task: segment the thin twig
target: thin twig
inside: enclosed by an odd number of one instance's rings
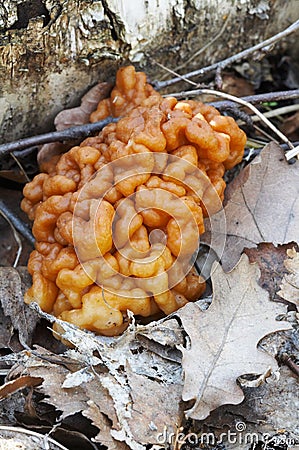
[[[176,74],[178,73],[168,68],[161,63],[153,59],[152,62],[156,63],[155,64],[169,73],[170,73],[179,77],[180,79],[181,80],[186,82],[196,87],[198,86],[198,83],[196,83],[186,78],[182,75]]]
[[[6,144],[0,145],[0,157],[12,152],[15,151],[18,156],[24,156],[36,150],[36,146],[45,143],[78,138],[84,138],[104,128],[105,124],[118,120],[109,118],[102,121],[91,124],[90,123],[76,127],[68,128],[62,131],[55,131],[51,133],[42,134],[28,138],[26,138]],[[289,91],[269,92],[271,93],[253,95],[245,97],[241,97],[241,99],[251,103],[260,103],[283,100],[291,100],[299,98],[299,89],[296,89]],[[184,91],[165,95],[179,98],[183,98],[197,96],[203,93],[201,89],[197,89],[190,91]],[[225,101],[213,102],[208,103],[216,108],[223,109],[228,108],[235,105],[235,102],[224,100]]]
[[[253,124],[254,129],[259,132],[262,136],[264,136],[271,141],[273,141],[277,144],[279,145],[279,142],[275,139],[271,135],[261,128],[255,124],[254,126]]]
[[[292,104],[294,105],[289,105],[267,111],[263,113],[264,116],[268,118],[281,116],[282,115],[287,114],[294,111],[298,111],[299,109],[299,104]],[[253,115],[251,118],[252,122],[255,122],[260,121],[260,117]]]
[[[24,176],[26,181],[29,182],[31,181],[22,165],[18,159],[15,155],[14,152],[11,152],[11,156],[14,160],[18,166],[21,172]]]
[[[245,148],[244,155],[244,159],[247,161],[251,158],[259,154],[267,143],[268,142],[260,142],[254,139],[249,139],[251,140],[247,140],[247,144],[253,141],[254,142],[258,142],[259,145],[255,146],[256,147]],[[280,144],[280,146],[283,150],[287,150],[287,148],[288,148],[286,144]],[[299,145],[299,144],[298,140],[297,142],[293,142],[294,147],[295,146]],[[295,163],[296,161],[294,157],[293,161],[289,161],[289,164]]]
[[[299,146],[298,146],[294,148],[285,153],[285,159],[286,157],[287,161],[290,161],[292,158],[297,157],[298,159],[299,153]]]
[[[272,92],[268,93],[258,94],[250,96],[240,97],[241,99],[253,104],[264,103],[276,101],[299,99],[299,88],[294,90]],[[179,99],[189,97],[197,96],[202,94],[202,89],[195,89],[197,90],[186,91],[176,92],[178,93],[165,94],[164,97],[170,96]],[[208,102],[210,103],[207,103],[217,108],[224,109],[228,107],[234,106],[234,102],[225,100],[227,101]]]
[[[22,150],[15,151],[14,153],[17,158],[22,158],[26,157],[34,151],[38,152],[38,146],[32,146],[34,147],[29,147]]]
[[[261,120],[264,123],[284,142],[288,145],[290,149],[293,149],[294,147],[287,137],[270,122],[255,106],[248,102],[242,99],[226,93],[209,89],[197,89],[198,93],[219,96],[240,104],[252,110]]]
[[[257,149],[258,149],[265,146],[266,145],[268,141],[265,141],[261,139],[255,138],[249,137],[251,138],[247,138],[246,147]],[[281,146],[284,145],[286,144],[281,144]]]
[[[291,369],[293,373],[297,375],[299,378],[299,367],[291,358],[288,354],[284,353],[283,353],[281,357],[281,361]]]
[[[104,127],[110,123],[118,121],[116,118],[109,117],[101,121],[89,124],[81,125],[65,129],[66,130],[52,132],[40,135],[22,139],[12,142],[0,145],[0,157],[10,153],[17,150],[21,150],[30,147],[47,143],[53,142],[70,140],[82,138],[89,136],[97,132],[101,131]]]
[[[298,20],[284,30],[265,40],[259,43],[228,58],[208,66],[191,72],[181,76],[185,79],[188,79],[197,76],[202,76],[206,74],[215,71],[218,67],[222,70],[226,67],[247,57],[256,51],[264,48],[269,46],[296,31],[299,29],[299,20]],[[181,81],[181,77],[178,73],[175,78],[168,80],[159,82],[159,81],[154,82],[154,87],[159,90],[163,88],[174,84]]]
[[[31,152],[36,151],[37,145],[44,143],[54,142],[58,140],[70,140],[80,138],[84,138],[100,130],[108,123],[117,121],[117,119],[108,118],[103,121],[92,124],[81,125],[77,127],[73,127],[59,132],[55,132],[34,136],[5,144],[0,145],[0,157],[15,151],[16,156],[25,156]],[[241,99],[251,103],[259,103],[283,100],[290,100],[299,98],[299,89],[294,90],[274,92],[272,93],[259,94],[251,96],[241,97]],[[202,89],[195,89],[197,90],[185,91],[164,95],[167,96],[172,96],[178,98],[183,98],[195,96],[202,94]],[[235,102],[226,100],[225,101],[211,102],[209,104],[220,109],[223,109],[235,106]]]
[[[22,242],[14,226],[11,221],[3,211],[3,210],[0,209],[0,214],[7,222],[12,230],[14,237],[15,241],[17,242],[18,248],[13,265],[14,268],[17,267],[22,251]]]
[[[8,208],[6,204],[0,198],[0,213],[3,213],[3,216],[5,216],[6,220],[9,221],[16,230],[33,245],[35,241],[30,229],[28,225],[25,223]]]

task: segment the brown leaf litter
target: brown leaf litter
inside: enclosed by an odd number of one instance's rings
[[[286,300],[293,303],[297,306],[299,306],[299,254],[294,248],[287,250],[288,257],[285,261],[284,264],[288,273],[284,275],[280,288],[282,288],[276,293],[280,296]]]
[[[271,368],[277,370],[277,363],[271,355],[258,348],[259,339],[276,331],[290,329],[290,323],[275,321],[276,314],[285,312],[285,305],[269,301],[269,294],[258,285],[259,270],[256,264],[251,265],[244,254],[239,263],[231,273],[224,273],[218,264],[213,273],[214,296],[211,307],[203,312],[197,303],[187,305],[170,317],[145,326],[132,324],[127,332],[117,338],[96,337],[91,333],[85,332],[46,314],[40,313],[45,317],[57,322],[65,328],[64,338],[74,344],[74,349],[67,350],[64,355],[53,355],[44,349],[38,348],[31,354],[19,352],[20,377],[26,376],[43,379],[42,385],[35,389],[46,396],[45,401],[61,411],[60,420],[80,411],[100,427],[97,440],[104,439],[109,449],[118,448],[118,443],[125,444],[134,450],[143,450],[147,444],[157,444],[157,436],[166,430],[174,432],[177,425],[183,422],[185,416],[198,420],[207,417],[212,410],[224,404],[238,404],[245,397],[236,379],[243,374],[262,374]],[[171,350],[179,350],[180,359]]]
[[[276,144],[272,142],[265,146],[260,155],[253,160],[228,187],[226,194],[227,202],[224,208],[226,219],[226,229],[220,229],[219,224],[223,222],[223,213],[218,213],[210,219],[213,226],[213,238],[217,249],[218,242],[222,242],[226,233],[226,241],[224,251],[221,257],[222,264],[225,271],[231,270],[239,259],[244,248],[256,248],[257,244],[264,242],[272,243],[275,245],[293,242],[299,242],[299,168],[298,164],[290,165],[286,162],[282,149]],[[211,225],[207,235],[202,237],[202,242],[209,241]]]

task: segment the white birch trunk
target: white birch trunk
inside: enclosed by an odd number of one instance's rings
[[[98,80],[104,80],[113,76],[117,67],[128,60],[138,64],[154,78],[161,74],[161,70],[150,62],[152,57],[171,68],[175,68],[186,61],[219,34],[223,26],[223,33],[203,52],[181,71],[183,72],[222,59],[254,44],[286,27],[298,17],[298,0],[292,0],[163,0],[5,0],[0,5],[0,133],[2,142],[50,130],[54,116],[62,109],[75,105],[88,88]]]

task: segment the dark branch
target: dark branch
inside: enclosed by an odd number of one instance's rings
[[[284,30],[252,47],[249,48],[228,58],[218,62],[211,65],[171,79],[164,81],[156,81],[153,83],[154,87],[158,90],[184,80],[197,76],[202,76],[208,73],[214,72],[218,69],[220,71],[226,67],[234,63],[246,58],[257,50],[261,50],[269,46],[285,37],[299,29],[299,20],[298,20]]]
[[[70,140],[88,137],[93,134],[100,131],[107,125],[112,122],[116,122],[117,119],[109,117],[101,121],[95,123],[76,126],[61,131],[57,131],[22,139],[12,142],[5,144],[0,145],[0,157],[15,151],[18,151],[26,148],[53,142]]]
[[[30,229],[30,227],[17,216],[0,198],[0,209],[9,220],[15,229],[25,238],[26,238],[33,246],[35,241]]]
[[[16,152],[16,156],[20,156],[28,152],[36,150],[36,146],[46,143],[84,138],[102,130],[107,124],[118,120],[110,117],[102,121],[91,124],[86,124],[66,129],[62,131],[58,131],[22,139],[5,144],[0,145],[0,157],[8,154],[12,152]],[[299,98],[299,89],[294,90],[283,91],[260,94],[245,97],[241,97],[241,99],[253,104],[275,101],[286,100],[291,100]],[[168,95],[178,98],[183,98],[201,95],[201,89],[185,91],[171,94]],[[231,101],[225,100],[223,101],[211,102],[209,104],[222,110],[233,107],[240,107]],[[25,152],[24,149],[29,149]]]

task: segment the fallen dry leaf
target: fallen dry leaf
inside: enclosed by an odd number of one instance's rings
[[[201,309],[199,304],[189,304],[170,317],[145,325],[136,325],[133,321],[123,335],[113,338],[98,336],[75,327],[41,311],[37,305],[32,305],[42,317],[54,322],[64,329],[63,338],[73,344],[74,348],[68,350],[62,355],[54,355],[44,349],[36,348],[39,356],[32,354],[29,358],[25,351],[20,354],[20,363],[24,368],[18,376],[26,375],[43,378],[43,384],[36,389],[47,397],[43,400],[62,412],[60,420],[79,412],[90,418],[99,431],[95,441],[108,446],[109,450],[129,447],[133,450],[145,450],[147,445],[159,443],[158,439],[164,432],[173,433],[184,419],[184,414],[195,419],[206,417],[210,411],[226,403],[239,403],[245,396],[236,382],[238,377],[247,373],[262,374],[271,366],[276,369],[274,357],[256,348],[260,339],[272,332],[290,328],[289,324],[275,321],[275,314],[283,312],[283,305],[269,301],[268,294],[258,284],[259,270],[257,266],[249,264],[247,256],[243,255],[239,265],[230,273],[226,275],[218,265],[213,275],[214,299],[209,309],[205,311]],[[192,408],[184,412],[186,405],[182,400],[195,401]],[[183,370],[186,378],[183,383]]]
[[[60,420],[79,412],[86,414],[88,401],[92,400],[109,425],[109,440],[103,429],[103,422],[97,439],[105,438],[111,447],[116,442],[116,447],[126,444],[134,450],[145,449],[147,444],[157,442],[157,434],[163,433],[165,425],[171,432],[183,418],[183,411],[180,403],[182,388],[182,371],[180,361],[176,360],[178,354],[164,351],[165,357],[159,355],[163,341],[166,347],[175,347],[176,342],[183,342],[180,337],[180,328],[176,320],[165,320],[160,326],[156,323],[138,327],[134,325],[119,338],[105,338],[79,329],[64,322],[66,332],[63,336],[76,344],[76,349],[67,350],[64,355],[55,355],[38,346],[37,351],[39,357],[33,353],[29,358],[24,352],[20,354],[20,365],[24,367],[20,372],[20,376],[27,375],[43,378],[43,384],[36,389],[46,395],[45,401],[62,412]],[[150,349],[137,338],[139,333],[146,336],[146,340],[151,342]],[[93,356],[93,351],[97,351],[98,357]],[[92,420],[96,421],[100,417],[96,415]],[[153,337],[149,332],[153,327]],[[155,337],[158,342],[155,348]],[[169,329],[167,329],[167,321],[169,321]],[[167,391],[167,401],[164,400]],[[45,317],[51,316],[41,313]],[[87,414],[91,414],[89,408]]]
[[[299,443],[298,398],[296,394],[298,387],[298,379],[286,366],[280,367],[279,380],[275,382],[271,381],[257,388],[245,388],[245,401],[240,405],[224,405],[212,412],[210,416],[204,421],[198,424],[197,434],[200,434],[208,428],[215,436],[216,441],[224,433],[223,443],[226,450],[245,450],[254,449],[254,445],[249,448],[249,444],[259,443],[265,442],[263,437],[268,436],[269,447],[264,446],[265,450],[273,449],[274,441],[270,439],[279,431],[281,446],[274,448],[284,449],[287,447],[282,444],[287,442],[287,440]],[[227,430],[231,432],[231,437],[236,436],[236,440],[230,439],[229,441]],[[240,422],[243,427],[243,432],[238,432]],[[246,440],[246,436],[251,437],[252,441]],[[292,446],[287,449],[291,450]]]
[[[285,261],[284,264],[288,272],[284,277],[281,284],[280,289],[277,294],[283,298],[299,306],[299,253],[294,249],[288,249],[287,252],[288,257]]]
[[[24,373],[34,377],[41,378],[43,381],[38,390],[47,396],[46,402],[54,407],[61,412],[60,420],[81,411],[86,407],[86,403],[89,399],[81,386],[72,388],[63,388],[62,386],[66,377],[70,372],[64,365],[54,364],[39,358],[32,355],[30,359],[26,363],[26,368],[24,369]],[[46,357],[46,353],[42,356]]]
[[[158,434],[163,432],[164,426],[168,426],[168,429],[173,429],[175,424],[179,424],[182,420],[183,416],[183,409],[181,404],[182,392],[182,385],[168,383],[165,381],[161,387],[161,382],[147,378],[141,375],[134,373],[128,365],[126,371],[128,375],[128,382],[131,389],[131,395],[133,403],[131,415],[129,422],[133,437],[144,444],[153,444],[157,443],[157,438]],[[171,417],[171,423],[169,420]]]
[[[32,387],[40,385],[43,380],[42,378],[27,376],[22,376],[14,380],[6,382],[5,384],[1,386],[0,391],[0,398],[1,400],[12,394],[13,394],[19,390],[29,387]]]
[[[226,194],[228,199],[224,210],[226,217],[226,231],[223,222],[223,214],[219,213],[212,217],[211,222],[213,226],[212,233],[215,248],[221,248],[221,244],[226,238],[225,247],[222,255],[220,255],[223,267],[225,271],[231,270],[240,258],[244,248],[255,248],[258,243],[269,242],[275,245],[299,241],[299,162],[289,165],[286,161],[282,150],[276,143],[270,143],[262,150],[261,154],[252,161],[229,186]],[[207,234],[202,236],[202,242],[210,242],[211,228],[207,223]]]
[[[40,434],[27,429],[18,427],[14,427],[0,426],[0,446],[1,450],[46,450],[44,449],[53,450],[68,450],[67,448],[47,435]]]
[[[260,272],[257,265],[249,263],[247,256],[243,255],[234,270],[229,273],[224,273],[220,265],[216,267],[212,277],[214,292],[212,304],[208,310],[204,312],[195,304],[189,303],[177,313],[190,340],[189,348],[181,348],[183,355],[182,364],[185,376],[183,394],[183,401],[194,401],[194,405],[185,413],[192,419],[201,420],[207,417],[211,411],[224,404],[239,404],[244,398],[243,392],[236,382],[237,378],[244,374],[261,374],[267,370],[269,366],[276,370],[277,364],[273,357],[257,348],[259,341],[265,336],[276,331],[289,329],[290,325],[275,321],[276,314],[283,312],[283,308],[281,304],[269,301],[268,293],[259,286],[257,282]]]
[[[234,73],[225,73],[222,78],[223,79],[222,90],[225,92],[238,97],[254,95],[254,89],[253,84],[248,81],[245,79],[235,75]]]
[[[245,248],[244,253],[249,257],[249,261],[252,263],[256,262],[261,270],[261,276],[259,280],[260,286],[268,292],[271,300],[277,299],[277,291],[278,291],[283,278],[288,272],[284,264],[284,262],[287,257],[287,250],[297,245],[293,243],[275,246],[271,243],[259,243],[256,248],[251,248],[249,249]]]
[[[23,296],[25,291],[30,285],[30,281],[27,269],[22,267],[15,269],[11,267],[0,267],[0,302],[5,318],[6,331],[7,333],[8,319],[10,323],[10,332],[7,336],[10,341],[1,343],[9,347],[11,338],[15,329],[18,332],[19,340],[22,345],[30,345],[31,341],[36,325],[39,320],[38,315],[26,305],[25,306]]]
[[[288,136],[290,140],[296,140],[298,139],[299,121],[299,111],[296,112],[296,113],[289,117],[285,119],[281,127],[281,131],[286,135]]]
[[[103,414],[99,408],[96,403],[91,400],[87,401],[88,408],[83,411],[84,416],[92,421],[92,424],[98,428],[99,432],[93,440],[98,443],[106,446],[108,450],[128,450],[129,448],[124,442],[120,442],[115,440],[111,435],[110,430],[111,432],[111,425],[109,419]]]

